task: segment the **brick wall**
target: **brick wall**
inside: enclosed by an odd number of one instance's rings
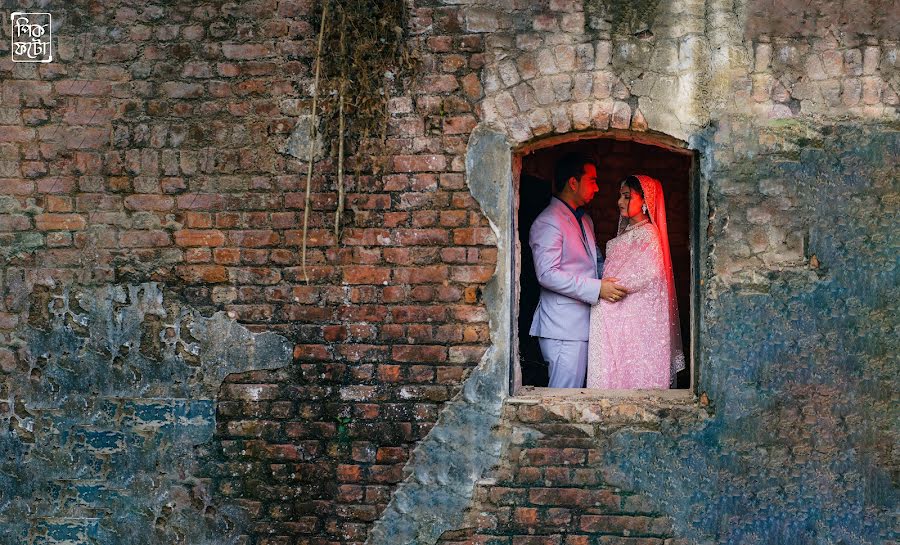
[[[4,256],[0,359],[9,395],[11,376],[27,371],[34,356],[16,342],[28,317],[28,294],[38,287],[87,286],[151,280],[161,282],[187,305],[206,313],[219,309],[254,331],[278,331],[294,342],[294,365],[284,370],[231,376],[221,390],[217,410],[217,439],[213,446],[225,469],[214,478],[222,498],[245,498],[257,521],[247,531],[260,544],[319,537],[327,541],[360,543],[385,504],[413,445],[430,430],[443,403],[452,397],[490,340],[480,289],[493,273],[496,257],[494,236],[465,185],[463,155],[481,93],[478,72],[483,63],[483,36],[461,31],[459,7],[416,7],[411,30],[422,55],[421,74],[414,91],[391,100],[388,145],[394,154],[384,176],[349,177],[343,239],[337,245],[331,229],[336,200],[331,160],[315,164],[309,239],[309,285],[299,265],[306,165],[279,151],[309,104],[314,31],[308,22],[316,3],[292,0],[233,3],[218,2],[199,6],[108,3],[100,9],[82,2],[54,7],[58,60],[46,65],[13,64],[4,50],[0,66],[0,235]]]
[[[675,538],[671,522],[657,500],[624,487],[616,478],[617,466],[608,462],[606,439],[618,428],[637,424],[647,432],[658,431],[676,421],[685,422],[708,417],[686,396],[681,400],[618,399],[613,401],[580,396],[578,400],[526,396],[505,405],[503,419],[510,441],[503,454],[501,464],[482,480],[476,491],[465,528],[445,533],[439,543],[446,545],[682,545],[690,541]]]
[[[416,77],[389,101],[388,172],[349,180],[343,237],[338,245],[330,232],[336,199],[331,160],[315,164],[310,219],[309,284],[300,266],[305,164],[279,151],[309,107],[316,2],[298,0],[217,1],[201,5],[116,2],[54,5],[56,61],[40,65],[12,63],[0,48],[0,412],[0,450],[14,454],[2,473],[26,484],[0,500],[13,514],[66,500],[59,487],[13,470],[42,467],[41,446],[59,439],[53,425],[29,431],[42,401],[51,412],[93,396],[74,382],[58,398],[37,396],[71,360],[93,366],[98,381],[117,361],[100,347],[117,331],[112,318],[97,317],[85,352],[61,350],[50,369],[35,338],[54,332],[39,316],[67,294],[154,282],[187,313],[223,312],[252,331],[278,332],[293,346],[293,364],[271,372],[260,362],[226,379],[199,377],[216,409],[215,437],[190,437],[170,459],[131,456],[115,476],[180,475],[212,487],[208,505],[168,479],[149,505],[128,495],[121,505],[101,498],[82,519],[100,519],[112,532],[71,539],[112,543],[121,534],[152,542],[215,542],[235,504],[246,511],[228,531],[256,545],[362,543],[408,471],[411,451],[430,430],[492,341],[483,292],[498,260],[498,241],[468,189],[465,169],[468,139],[476,124],[500,134],[513,147],[557,134],[615,129],[666,134],[699,153],[703,338],[700,386],[718,406],[716,418],[697,428],[672,423],[671,435],[622,426],[611,440],[595,425],[591,441],[570,438],[584,429],[528,422],[547,435],[513,445],[493,484],[485,481],[475,494],[493,522],[445,539],[508,543],[581,541],[628,542],[625,529],[668,514],[674,529],[643,526],[650,544],[678,532],[697,540],[717,533],[727,543],[744,543],[761,530],[787,541],[819,515],[818,537],[837,530],[848,543],[896,539],[885,523],[894,493],[886,393],[896,384],[887,361],[892,329],[885,302],[896,300],[886,234],[896,192],[890,184],[896,152],[897,43],[881,33],[835,34],[825,24],[797,36],[741,27],[746,8],[720,2],[648,2],[651,28],[625,32],[621,19],[593,19],[598,2],[417,2],[410,6],[410,39],[422,57]],[[177,381],[147,384],[159,363],[142,362],[135,390],[106,392],[116,415],[150,394],[173,406],[186,397]],[[68,539],[70,525],[16,524],[12,543]],[[744,496],[761,497],[759,474],[790,492],[761,504]],[[66,482],[85,473],[62,454],[52,478]],[[161,517],[160,535],[142,531],[169,507],[169,495],[182,516]],[[137,349],[159,324],[144,320],[128,347]],[[816,489],[830,499],[812,512],[804,491]],[[145,509],[146,519],[119,520],[103,513]],[[540,456],[571,454],[572,464],[539,465]],[[72,430],[86,427],[95,415],[76,410]],[[599,452],[611,473],[590,481]],[[101,431],[132,438],[114,417]],[[646,510],[626,503],[642,494],[655,500]],[[538,468],[546,486],[525,484]],[[810,421],[833,434],[804,433]],[[251,356],[240,351],[227,354],[233,364]],[[659,465],[667,452],[678,452],[671,465]],[[612,500],[606,507],[587,505],[595,498]],[[81,323],[66,325],[79,339]]]

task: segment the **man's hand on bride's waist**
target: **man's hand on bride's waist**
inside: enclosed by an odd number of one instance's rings
[[[600,298],[609,302],[618,302],[626,296],[628,292],[626,288],[617,283],[619,278],[611,277],[607,278],[603,278],[601,283]]]

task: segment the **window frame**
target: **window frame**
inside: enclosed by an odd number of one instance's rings
[[[697,389],[699,372],[702,367],[700,359],[700,335],[702,299],[702,270],[701,249],[705,247],[701,223],[704,211],[703,188],[701,177],[699,150],[690,147],[688,143],[661,133],[635,131],[620,129],[610,129],[556,135],[528,142],[511,149],[511,178],[513,187],[509,194],[509,235],[515,250],[511,254],[510,281],[511,293],[509,340],[509,398],[522,398],[575,396],[589,398],[636,397],[694,398]],[[691,157],[691,165],[688,178],[689,214],[690,284],[689,340],[686,344],[689,355],[689,386],[685,389],[602,390],[585,388],[563,389],[523,385],[519,354],[518,322],[521,297],[520,275],[522,250],[518,235],[518,222],[520,202],[520,187],[523,159],[536,151],[581,140],[591,140],[608,139],[619,141],[629,141],[656,147],[668,152]]]

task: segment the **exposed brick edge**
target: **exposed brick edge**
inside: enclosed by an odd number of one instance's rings
[[[485,287],[484,300],[489,317],[492,344],[464,384],[459,394],[446,405],[434,427],[416,448],[404,470],[406,477],[397,487],[386,509],[369,534],[366,545],[430,545],[436,543],[444,531],[460,527],[472,498],[477,481],[498,462],[503,444],[502,434],[497,432],[503,401],[508,394],[511,283],[508,277],[512,268],[512,242],[509,228],[509,199],[512,188],[511,171],[511,147],[505,136],[485,128],[477,128],[469,139],[466,160],[467,182],[471,193],[490,222],[498,241],[497,265],[493,276]]]

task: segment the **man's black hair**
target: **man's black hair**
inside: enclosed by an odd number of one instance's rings
[[[593,164],[592,161],[582,154],[573,152],[565,155],[557,161],[555,168],[553,188],[554,194],[558,194],[563,190],[569,179],[573,177],[579,180],[584,172],[584,168],[586,164]]]

